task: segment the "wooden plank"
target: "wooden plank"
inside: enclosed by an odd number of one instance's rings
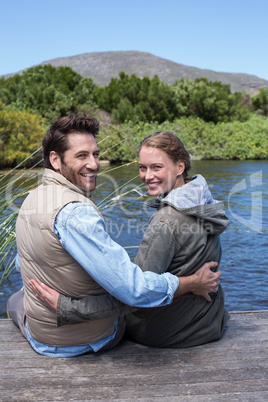
[[[234,379],[238,382],[249,381],[263,381],[258,384],[262,390],[267,390],[267,385],[263,380],[268,378],[268,367],[264,368],[260,362],[253,364],[249,369],[249,365],[242,367],[236,364],[227,368],[216,364],[211,364],[208,368],[204,369],[200,373],[200,367],[196,368],[196,365],[189,366],[175,370],[161,364],[157,372],[154,368],[150,370],[146,367],[136,367],[131,369],[127,367],[122,368],[120,367],[110,367],[107,372],[104,368],[108,369],[108,366],[104,366],[102,370],[96,370],[96,367],[88,366],[84,366],[83,369],[77,367],[69,366],[62,371],[58,369],[62,367],[57,365],[57,370],[55,368],[51,373],[52,377],[46,375],[49,369],[48,367],[44,368],[36,367],[34,373],[30,374],[31,370],[27,370],[29,376],[21,375],[22,371],[17,371],[15,376],[10,369],[8,375],[1,375],[2,382],[0,384],[0,391],[5,383],[4,389],[10,389],[22,387],[26,379],[29,387],[35,387],[36,382],[40,382],[40,376],[45,376],[41,383],[45,387],[48,381],[51,386],[60,382],[68,383],[71,379],[73,386],[83,385],[84,381],[94,384],[97,381],[98,387],[113,386],[135,386],[137,377],[139,377],[139,385],[143,385],[154,384],[163,385],[167,383],[171,384],[184,383],[211,383],[222,382],[226,383]],[[232,372],[232,378],[229,376]],[[75,376],[72,377],[75,371]]]
[[[150,353],[146,351],[142,354],[126,354],[123,349],[121,354],[114,356],[105,354],[105,359],[101,355],[91,356],[87,355],[75,358],[79,367],[83,367],[84,365],[99,366],[99,362],[105,360],[105,362],[111,364],[115,367],[120,366],[121,369],[131,364],[131,366],[139,365],[150,368],[152,363],[156,362],[159,364],[153,369],[157,371],[160,365],[165,366],[163,365],[175,364],[178,369],[186,364],[191,364],[195,365],[199,362],[205,365],[214,364],[212,360],[212,355],[217,357],[217,365],[225,364],[229,366],[234,364],[235,361],[239,361],[242,366],[244,361],[246,365],[251,361],[253,363],[262,360],[263,367],[267,367],[267,362],[266,360],[267,354],[265,349],[259,349],[257,346],[249,350],[245,355],[245,349],[235,350],[232,349],[224,351],[220,350],[215,352],[209,353],[203,350],[194,354],[188,353],[182,349],[180,353],[165,354],[157,353]],[[42,366],[46,367],[51,365],[49,358],[40,356],[33,352],[30,357],[24,353],[20,356],[9,356],[1,357],[1,362],[5,364],[0,369],[16,366],[18,371],[21,364],[23,368],[32,367],[33,361],[38,363],[41,358]],[[75,366],[72,361],[69,366]],[[68,363],[71,359],[67,359]],[[65,361],[62,365],[66,365]]]
[[[101,400],[174,401],[263,401],[268,400],[268,311],[260,312],[232,313],[222,340],[193,348],[179,349],[168,349],[150,348],[126,340],[113,350],[104,353],[90,354],[73,358],[60,358],[46,357],[37,355],[10,320],[0,320],[0,401],[48,400],[80,401],[89,400]]]
[[[6,390],[1,391],[1,401],[36,400],[48,400],[52,401],[59,400],[69,401],[94,400],[150,400],[160,400],[165,401],[176,400],[180,400],[184,401],[187,396],[198,396],[198,401],[210,400],[214,401],[223,395],[228,395],[228,401],[237,401],[238,394],[243,401],[258,401],[255,397],[257,393],[263,398],[258,400],[263,401],[268,400],[263,397],[268,395],[268,390],[263,390],[264,386],[259,380],[249,381],[233,381],[232,383],[212,382],[202,383],[198,382],[190,384],[172,384],[168,383],[164,384],[152,384],[140,385],[137,378],[135,386],[130,386],[126,384],[122,386],[112,386],[100,387],[97,382],[91,383],[82,380],[78,378],[77,381],[60,382],[51,384],[48,378],[42,388],[37,378],[32,387],[27,383],[20,384],[18,389],[16,384],[11,390]]]

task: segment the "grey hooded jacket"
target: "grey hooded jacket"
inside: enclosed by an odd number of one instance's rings
[[[160,274],[166,271],[178,276],[187,276],[192,274],[206,262],[213,261],[221,262],[221,248],[219,235],[225,230],[229,222],[225,215],[223,203],[213,199],[209,190],[205,179],[200,175],[195,175],[193,180],[181,187],[174,189],[164,199],[157,198],[151,206],[157,208],[157,212],[152,216],[149,226],[142,240],[135,262],[144,271],[149,270]],[[175,300],[171,304],[164,307],[134,310],[115,299],[110,295],[86,298],[79,301],[63,297],[58,304],[58,316],[60,324],[69,324],[89,319],[103,318],[112,313],[126,314],[127,332],[133,339],[141,343],[152,346],[177,348],[193,346],[205,343],[221,338],[229,316],[224,307],[224,294],[220,285],[218,293],[211,295],[212,301],[208,302],[202,297],[189,293]]]

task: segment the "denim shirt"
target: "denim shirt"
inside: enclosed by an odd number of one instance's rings
[[[109,293],[127,305],[139,307],[152,307],[163,306],[171,303],[175,292],[179,285],[179,279],[175,276],[169,273],[165,273],[159,275],[149,271],[143,272],[138,266],[131,262],[127,252],[119,245],[111,239],[106,230],[104,221],[93,207],[86,203],[78,203],[70,203],[63,207],[56,217],[54,225],[54,231],[64,249],[85,269],[87,273]],[[43,344],[35,340],[30,334],[26,326],[26,332],[31,345],[41,355],[64,357],[76,356],[93,350],[95,352],[102,348],[106,344],[115,336],[117,329],[117,320],[115,320],[115,332],[110,336],[90,345],[76,345],[65,347],[56,347]]]

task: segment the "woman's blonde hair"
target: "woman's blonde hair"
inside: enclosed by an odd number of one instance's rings
[[[144,138],[139,145],[137,149],[137,154],[138,156],[143,146],[144,147],[148,147],[157,148],[163,150],[170,158],[174,163],[181,161],[183,161],[185,165],[185,169],[183,173],[183,176],[186,183],[192,180],[188,173],[189,169],[190,171],[191,165],[190,156],[188,152],[185,148],[183,144],[180,140],[175,134],[168,132],[163,131],[161,132],[157,132]]]

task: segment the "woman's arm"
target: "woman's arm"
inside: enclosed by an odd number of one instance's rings
[[[29,283],[33,291],[41,301],[53,310],[57,312],[57,320],[58,326],[75,324],[89,320],[96,320],[106,318],[117,315],[124,315],[138,310],[138,308],[129,306],[123,303],[109,294],[94,296],[89,296],[79,299],[69,297],[62,295],[55,290],[44,284],[40,284],[32,278]]]
[[[137,311],[139,309],[136,307],[132,307],[123,303],[109,294],[94,296],[88,296],[81,299],[75,299],[60,295],[57,307],[57,321],[59,326],[69,324],[73,324],[90,320],[96,320],[106,318],[113,316],[125,315],[126,314]]]

